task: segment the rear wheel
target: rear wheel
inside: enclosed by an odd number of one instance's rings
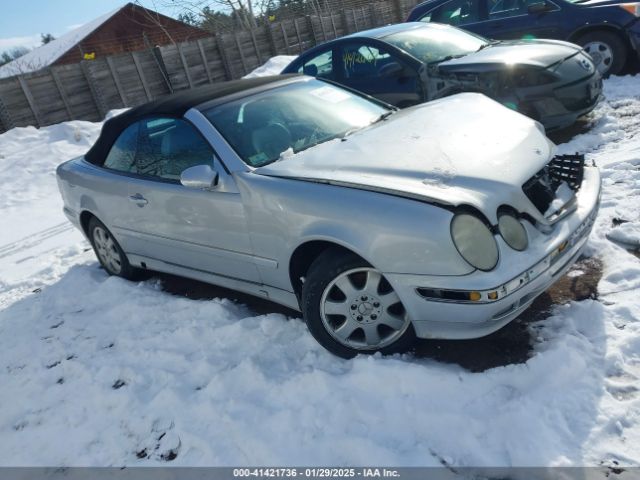
[[[104,224],[94,217],[92,217],[89,222],[88,227],[89,237],[99,262],[109,275],[114,275],[133,280],[138,276],[139,270],[130,265],[126,256],[120,246]]]
[[[316,340],[329,351],[344,358],[350,358],[360,353],[393,353],[405,351],[412,346],[415,338],[413,328],[398,295],[380,272],[355,255],[339,251],[327,250],[320,255],[311,266],[304,282],[302,296],[302,310],[309,329]]]
[[[623,69],[627,59],[627,48],[623,40],[617,35],[611,32],[603,31],[595,31],[586,34],[578,38],[577,41],[593,59],[597,69],[603,76],[616,75]]]

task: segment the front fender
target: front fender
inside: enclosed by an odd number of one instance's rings
[[[383,193],[306,181],[247,174],[238,179],[246,210],[249,229],[256,254],[276,260],[279,268],[261,271],[265,283],[289,289],[288,267],[291,256],[298,247],[306,242],[320,240],[334,243],[352,251],[384,273],[403,273],[445,275],[464,275],[474,271],[458,253],[451,239],[450,224],[454,212],[437,205]]]

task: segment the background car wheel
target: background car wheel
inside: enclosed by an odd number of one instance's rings
[[[581,37],[577,41],[593,59],[599,72],[604,76],[615,75],[619,73],[623,68],[627,59],[627,48],[623,40],[614,33],[602,31],[588,33]]]
[[[308,328],[316,340],[329,351],[344,358],[351,358],[360,353],[373,353],[378,351],[387,354],[405,351],[413,345],[415,338],[414,330],[398,296],[384,277],[374,268],[355,255],[339,251],[327,250],[317,257],[309,269],[303,286],[302,297],[302,309]]]
[[[115,275],[132,280],[138,277],[140,271],[130,265],[126,256],[115,239],[103,223],[93,216],[89,222],[88,227],[89,237],[99,262],[109,275]]]

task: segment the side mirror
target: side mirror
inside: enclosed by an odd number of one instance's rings
[[[218,174],[210,165],[198,165],[185,169],[180,176],[180,182],[183,186],[191,188],[208,190],[214,188],[218,183]]]
[[[544,1],[543,2],[539,2],[533,3],[528,6],[528,13],[532,14],[536,14],[543,13],[553,10],[553,6]]]
[[[383,66],[379,71],[379,75],[384,78],[400,77],[405,71],[405,67],[399,63],[394,61]]]

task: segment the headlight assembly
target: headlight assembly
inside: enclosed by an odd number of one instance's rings
[[[628,12],[637,17],[640,17],[640,3],[627,3],[619,5],[619,6]]]
[[[453,242],[460,255],[472,266],[480,270],[487,271],[492,270],[496,265],[498,261],[498,249],[496,241],[492,232],[482,220],[473,214],[465,213],[459,213],[453,219],[451,225],[451,233]]]
[[[528,245],[528,238],[526,230],[518,218],[508,213],[503,213],[499,215],[498,222],[498,229],[505,242],[512,248],[518,251],[522,251],[526,249]]]

